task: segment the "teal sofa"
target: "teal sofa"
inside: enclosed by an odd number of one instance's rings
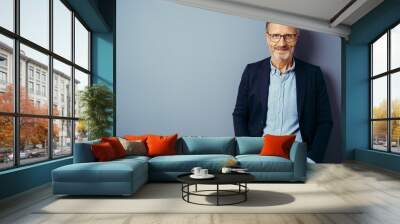
[[[242,168],[247,168],[249,172],[255,176],[257,182],[306,182],[306,147],[304,143],[295,142],[292,146],[290,153],[290,159],[272,156],[258,156],[263,144],[263,137],[180,137],[177,142],[177,155],[151,157],[141,156],[128,156],[121,159],[105,162],[96,162],[89,145],[99,142],[95,141],[75,144],[74,163],[52,170],[52,185],[54,194],[81,195],[132,195],[143,185],[148,182],[176,181],[176,177],[181,174],[190,172],[193,167],[199,166],[208,169],[212,172],[217,172],[230,160],[236,160]]]

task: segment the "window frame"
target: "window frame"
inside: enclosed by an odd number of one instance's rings
[[[370,42],[368,43],[369,61],[369,70],[368,72],[369,76],[368,80],[369,84],[369,149],[373,151],[377,151],[382,152],[399,155],[400,152],[396,152],[392,151],[392,125],[392,121],[400,121],[400,117],[392,117],[391,105],[392,103],[391,95],[392,87],[391,82],[392,76],[399,72],[400,72],[400,67],[391,69],[391,30],[397,26],[400,26],[400,20],[394,23],[386,29]],[[386,77],[387,94],[387,102],[386,109],[387,111],[386,118],[373,118],[373,81],[377,79],[382,77]],[[382,73],[374,75],[373,72],[373,44],[378,40],[385,35],[387,33],[387,64],[386,71]],[[373,143],[374,139],[373,132],[373,125],[372,125],[374,121],[386,121],[387,136],[386,141],[387,146],[385,151],[374,148],[374,144]]]
[[[12,73],[14,81],[14,99],[13,112],[4,112],[0,111],[0,115],[5,117],[10,116],[13,120],[13,153],[14,157],[13,166],[10,167],[0,168],[0,172],[40,163],[52,160],[56,160],[68,157],[73,156],[75,139],[75,129],[76,123],[80,118],[75,116],[75,109],[73,106],[71,116],[59,116],[53,115],[53,98],[54,94],[53,83],[53,59],[63,63],[71,67],[71,79],[72,106],[75,102],[75,68],[89,76],[89,81],[88,86],[92,86],[92,71],[91,67],[92,63],[91,50],[92,48],[91,43],[92,31],[75,10],[64,0],[59,0],[67,9],[71,11],[71,16],[70,20],[72,29],[70,34],[71,36],[71,58],[67,59],[53,51],[53,34],[54,30],[53,26],[54,22],[53,11],[53,0],[48,0],[49,4],[49,45],[48,49],[27,39],[20,35],[20,0],[14,0],[13,3],[14,16],[13,21],[14,30],[12,31],[0,26],[0,34],[13,40],[13,56]],[[20,108],[20,45],[22,44],[48,56],[49,60],[48,67],[47,87],[45,93],[48,98],[47,102],[49,109],[47,115],[21,113]],[[48,125],[47,147],[48,153],[47,157],[40,161],[31,163],[21,164],[20,157],[19,143],[20,139],[20,119],[25,117],[28,118],[43,118],[47,119]],[[71,121],[71,154],[60,156],[54,156],[53,138],[52,134],[53,130],[53,121],[62,120]],[[75,63],[75,18],[81,23],[88,32],[88,70]],[[35,87],[36,81],[36,70],[33,70],[33,82]],[[28,72],[25,77],[27,82],[31,80]],[[39,76],[39,83],[42,83],[41,76]]]

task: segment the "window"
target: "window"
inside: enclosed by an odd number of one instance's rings
[[[53,32],[54,38],[54,52],[71,61],[71,55],[72,41],[71,43],[72,35],[72,25],[71,21],[72,17],[72,12],[59,0],[53,0],[53,13],[54,19],[53,17],[54,28]]]
[[[7,81],[7,75],[4,71],[0,71],[0,84],[5,85],[6,85]]]
[[[0,17],[0,26],[11,31],[15,30],[14,29],[13,16],[14,18],[14,0],[1,0],[0,6],[1,10]]]
[[[49,4],[49,0],[34,0],[36,1],[28,0],[20,0],[20,32],[22,36],[39,45],[47,49],[49,48]]]
[[[3,68],[7,67],[7,59],[5,55],[0,55],[0,67],[4,67]]]
[[[36,84],[36,95],[40,95],[40,84]],[[33,97],[33,96],[32,95],[32,97]]]
[[[90,84],[90,32],[69,5],[67,1],[57,0],[0,0],[0,56],[0,170],[9,169],[25,165],[72,155],[74,142],[78,139],[87,139],[87,130],[85,124],[79,120],[80,113],[74,112],[79,96],[75,96],[85,87]],[[18,88],[15,88],[15,79],[18,80]],[[18,65],[17,71],[13,70]],[[14,21],[20,22],[14,25]],[[15,58],[20,59],[16,63]]]
[[[72,70],[71,66],[65,64],[55,59],[53,61],[54,68],[53,71],[54,84],[53,82],[53,89],[54,93],[53,98],[53,104],[57,104],[59,103],[58,98],[60,93],[60,99],[63,104],[64,102],[64,96],[67,95],[71,95],[72,93],[70,89],[65,89],[64,84],[68,83],[72,84]],[[69,106],[66,108],[65,115],[63,112],[61,115],[63,116],[72,117],[72,110],[71,106],[72,102],[67,102]],[[53,110],[53,114],[56,114],[54,115],[60,114],[59,108]],[[72,99],[68,99],[66,100],[71,100],[72,101]]]
[[[34,75],[33,68],[32,66],[29,66],[29,72],[28,70],[29,78],[29,79],[33,80],[34,79]]]
[[[6,91],[7,83],[7,56],[3,54],[0,51],[0,90],[1,92],[5,92]]]
[[[36,72],[36,80],[39,81],[40,81],[40,70],[37,69]]]
[[[35,162],[46,160],[49,158],[48,143],[48,119],[41,118],[21,117],[20,120],[20,133],[19,150],[20,162],[22,165]],[[41,104],[38,101],[37,104]]]
[[[370,44],[371,62],[371,66],[370,83],[371,87],[370,91],[371,101],[371,140],[370,145],[373,150],[377,150],[394,153],[400,153],[400,88],[397,87],[400,86],[400,23],[396,26],[392,27]]]
[[[34,92],[34,86],[33,82],[29,81],[31,82],[28,82],[28,90],[29,94],[33,94]]]
[[[75,73],[75,117],[80,117],[81,112],[80,101],[80,97],[81,93],[89,84],[89,75],[78,70],[76,70]]]
[[[76,39],[75,46],[75,58],[76,64],[77,64],[86,69],[89,69],[89,33],[87,30],[80,21],[76,18],[75,19],[75,41]]]
[[[0,170],[3,169],[9,168],[14,166],[14,152],[13,148],[14,148],[13,142],[14,136],[14,131],[13,117],[0,115],[0,126],[1,124],[0,132],[0,136],[2,136],[2,138],[0,138]]]
[[[46,97],[46,86],[43,86],[42,84],[42,96]]]
[[[58,120],[53,120],[53,135],[52,133],[53,139],[53,144],[54,148],[53,153],[53,157],[58,157],[66,155],[70,155],[72,152],[72,121],[70,120],[62,120],[56,119]]]
[[[14,44],[12,39],[5,36],[0,33],[0,57],[2,58],[0,62],[0,102],[0,112],[7,112],[9,113],[14,111],[14,84],[11,77],[14,75],[13,70],[13,66],[7,64],[13,60],[11,60],[14,56],[13,52],[14,50]],[[1,20],[3,15],[0,15],[0,20]],[[10,61],[6,62],[6,59],[10,59]],[[3,9],[0,10],[3,11]],[[1,135],[0,138],[1,140]],[[0,162],[1,164],[1,159]]]

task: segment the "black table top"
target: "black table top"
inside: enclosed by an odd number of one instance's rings
[[[177,180],[183,183],[190,184],[227,184],[246,183],[251,182],[255,180],[255,178],[253,175],[246,173],[229,173],[225,174],[221,173],[214,173],[212,174],[216,177],[209,179],[194,179],[189,176],[193,173],[188,173],[186,174],[178,175]]]

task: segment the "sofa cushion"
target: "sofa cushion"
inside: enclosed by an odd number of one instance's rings
[[[202,136],[191,137],[186,136],[181,138],[180,144],[181,154],[191,155],[208,154],[219,154],[234,155],[235,151],[235,142],[233,137],[200,137]]]
[[[154,157],[155,156],[174,155],[176,154],[177,142],[178,134],[173,134],[175,135],[167,136],[162,136],[156,135],[148,136],[146,141],[148,149],[148,156]]]
[[[277,156],[282,157],[288,159],[290,159],[290,150],[293,143],[295,141],[296,135],[288,135],[278,136],[267,134],[264,137],[264,144],[262,149],[260,153],[260,155],[265,156]]]
[[[128,182],[132,181],[132,177],[134,172],[143,172],[145,166],[147,166],[146,162],[139,159],[124,159],[120,160],[104,162],[79,163],[67,165],[56,169],[52,171],[53,181],[62,182]],[[147,176],[147,172],[142,174]]]
[[[258,154],[260,153],[264,143],[263,141],[263,137],[236,137],[237,144],[236,151],[236,155],[251,154]]]
[[[282,157],[272,156],[249,155],[239,155],[235,157],[238,161],[241,168],[247,168],[249,172],[292,172],[293,170],[293,163],[289,160]]]
[[[111,144],[117,157],[120,158],[124,157],[126,156],[126,152],[123,146],[119,140],[118,137],[105,137],[101,138],[102,143],[103,142],[107,142]]]
[[[147,150],[145,142],[141,140],[129,140],[122,138],[118,138],[124,148],[125,152],[126,150],[126,155],[139,155],[143,156],[147,155]]]
[[[130,156],[126,156],[126,157],[115,160],[112,162],[125,162],[129,163],[134,161],[136,160],[144,162],[149,162],[147,161],[151,158],[146,156],[131,155]]]
[[[101,162],[113,160],[119,157],[115,154],[115,151],[110,143],[106,142],[103,142],[98,144],[93,144],[91,145],[91,149],[96,159],[96,160]]]
[[[230,155],[225,155],[207,154],[205,155],[185,155],[163,156],[155,157],[149,160],[149,170],[153,172],[156,171],[161,171],[166,172],[170,171],[179,172],[191,172],[192,167],[202,167],[208,169],[213,172],[219,171],[227,162],[227,161],[231,159],[236,159]]]
[[[143,135],[139,136],[135,135],[124,135],[124,137],[123,135],[124,139],[131,140],[140,140],[145,142],[147,139],[148,135]]]

